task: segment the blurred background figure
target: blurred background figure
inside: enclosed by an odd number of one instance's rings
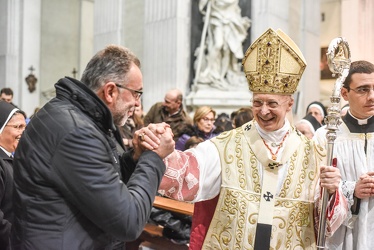
[[[345,116],[349,109],[349,104],[350,103],[346,104],[341,108],[341,115],[342,117]]]
[[[13,190],[13,153],[16,149],[20,138],[23,132],[26,127],[25,114],[17,108],[5,101],[0,101],[0,250],[7,250],[11,249],[10,242],[10,235],[13,222],[13,204],[12,200]]]
[[[321,127],[321,125],[313,115],[309,114],[307,115],[295,124],[295,127],[303,134],[307,137],[307,138],[312,139],[314,135],[316,130]]]
[[[134,114],[138,116],[143,122],[144,124],[144,119],[145,113],[144,115],[143,105],[141,101],[139,106],[135,107],[134,112]]]
[[[214,124],[216,127],[216,131],[217,133],[221,133],[225,131],[231,130],[233,128],[232,125],[232,121],[229,115],[225,113],[222,113],[218,115]]]
[[[126,122],[121,128],[120,126],[120,131],[124,145],[126,150],[133,148],[133,144],[132,140],[134,136],[135,131],[139,130],[140,128],[144,127],[144,123],[143,120],[140,115],[141,115],[141,109],[138,109],[137,113],[136,111],[137,106],[134,110],[135,111],[130,112],[129,117],[126,121]]]
[[[204,141],[204,139],[200,137],[195,136],[191,136],[186,142],[185,146],[185,150],[192,148],[195,148],[199,143]]]
[[[315,102],[311,102],[307,107],[306,111],[306,115],[310,114],[315,117],[318,122],[322,125],[324,124],[324,118],[327,114],[327,111],[325,107],[322,103],[318,101],[313,101]]]
[[[166,93],[164,98],[164,102],[159,102],[153,105],[147,113],[144,118],[144,126],[148,126],[151,123],[159,123],[164,122],[170,125],[171,128],[174,135],[174,140],[177,141],[178,139],[178,134],[177,129],[184,125],[192,124],[192,120],[183,108],[183,96],[181,91],[177,89],[171,89]]]
[[[187,124],[180,128],[179,132],[176,132],[179,134],[179,138],[176,143],[175,148],[178,150],[185,150],[185,145],[187,141],[193,136],[199,137],[203,139],[204,141],[208,139],[212,138],[218,135],[220,133],[215,131],[216,128],[214,124],[216,120],[215,115],[216,117],[216,111],[211,108],[212,107],[207,106],[203,106],[198,108],[195,112],[193,120],[194,125],[189,125]]]
[[[40,109],[40,107],[36,107],[34,110],[33,114],[31,115],[29,119],[32,119]]]
[[[252,108],[240,108],[240,109],[232,113],[234,114],[232,117],[232,124],[233,128],[235,128],[239,127],[252,120],[253,119],[253,115]]]
[[[3,88],[2,90],[1,88],[0,95],[0,99],[9,103],[16,107],[18,107],[12,102],[13,100],[13,95],[14,97],[13,90],[10,88]]]
[[[4,102],[12,103],[13,97],[13,92],[11,88],[4,88],[0,90],[1,95],[0,96],[1,100],[6,101]]]

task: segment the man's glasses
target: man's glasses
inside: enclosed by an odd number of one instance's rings
[[[284,101],[280,103],[274,100],[266,101],[268,102],[261,100],[254,99],[256,100],[252,100],[252,106],[255,108],[259,108],[263,106],[264,105],[265,105],[270,109],[274,109],[278,108],[281,104],[285,103],[287,100]]]
[[[14,128],[18,130],[25,130],[26,126],[25,124],[8,124],[5,126],[9,126]]]
[[[367,86],[363,86],[361,87],[353,88],[349,88],[349,87],[346,89],[351,90],[352,90],[358,94],[359,95],[367,95],[372,91],[370,90],[374,90],[374,88],[372,87]]]
[[[142,96],[143,92],[144,91],[135,90],[118,84],[115,84],[118,88],[122,88],[127,90],[131,92],[132,92],[133,95],[135,99],[138,99]]]

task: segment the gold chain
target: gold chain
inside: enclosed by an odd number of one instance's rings
[[[287,132],[283,138],[277,149],[275,153],[273,153],[272,149],[271,149],[262,137],[261,137],[263,141],[264,144],[270,152],[272,156],[272,160],[276,161],[275,160],[277,159],[277,155],[280,149],[283,145],[284,142],[289,133],[289,131],[287,131]]]

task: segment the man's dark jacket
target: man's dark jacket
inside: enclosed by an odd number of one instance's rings
[[[143,153],[135,166],[129,154],[118,154],[117,146],[120,142],[119,134],[114,125],[111,113],[103,102],[90,90],[85,85],[74,79],[64,77],[56,85],[56,97],[46,104],[29,123],[16,150],[14,165],[14,222],[12,236],[13,249],[80,249],[112,249],[124,246],[122,242],[119,246],[118,241],[131,241],[139,236],[150,214],[152,204],[165,169],[162,159],[155,153],[150,151]]]

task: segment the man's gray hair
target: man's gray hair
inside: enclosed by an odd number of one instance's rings
[[[124,83],[126,79],[127,74],[130,69],[132,62],[140,68],[140,62],[138,58],[128,49],[124,47],[116,45],[109,45],[104,49],[100,51],[90,60],[85,69],[82,76],[81,81],[84,84],[89,88],[95,92],[106,83],[110,81],[120,84]]]

